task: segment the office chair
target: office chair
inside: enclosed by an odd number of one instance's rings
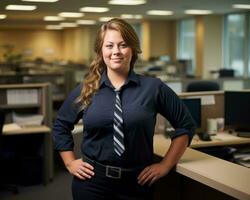
[[[220,88],[219,84],[213,81],[201,80],[202,81],[197,81],[189,83],[187,86],[187,87],[186,91],[189,92],[207,91],[213,91],[220,90]]]
[[[11,191],[15,194],[18,194],[19,192],[16,182],[17,176],[17,169],[15,169],[17,165],[16,166],[16,161],[17,161],[15,153],[11,149],[10,147],[9,149],[5,143],[5,140],[3,136],[2,135],[3,126],[5,121],[5,115],[3,111],[1,109],[0,111],[0,178],[1,176],[0,183],[0,189],[5,189]]]

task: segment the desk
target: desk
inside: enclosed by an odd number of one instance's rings
[[[7,136],[16,135],[20,135],[39,134],[44,134],[43,149],[43,180],[44,184],[46,184],[50,181],[49,180],[53,178],[53,154],[51,136],[51,129],[48,127],[44,125],[42,126],[37,126],[25,127],[20,129],[8,131],[4,131],[3,134],[3,135]]]
[[[176,172],[217,190],[238,199],[245,200],[250,200],[250,169],[236,164],[225,161],[209,155],[190,148],[187,149],[182,157],[176,167]],[[167,139],[162,135],[158,134],[154,136],[154,153],[159,156],[163,157],[170,145],[171,141]],[[239,138],[242,139],[247,143],[250,144],[250,140],[248,138]],[[194,141],[194,146],[199,144]],[[211,140],[210,145],[214,144]],[[235,145],[240,143],[234,142]],[[218,143],[215,141],[214,145]],[[248,142],[244,140],[246,139]]]
[[[221,132],[214,136],[211,136],[212,141],[202,141],[197,137],[199,136],[195,135],[191,143],[190,147],[194,148],[209,147],[222,146],[235,145],[239,145],[250,144],[250,138],[239,137],[231,134],[229,134],[225,132]]]

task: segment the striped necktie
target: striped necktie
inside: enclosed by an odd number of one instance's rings
[[[114,132],[113,136],[114,144],[114,149],[115,153],[119,156],[121,156],[125,150],[124,141],[123,125],[122,110],[120,96],[120,90],[115,90],[116,96],[114,112],[114,117],[113,128]]]

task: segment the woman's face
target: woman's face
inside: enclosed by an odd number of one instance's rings
[[[128,73],[130,68],[130,64],[132,56],[132,49],[126,43],[119,32],[115,30],[107,30],[104,37],[104,40],[102,48],[102,53],[103,59],[107,67],[107,70],[110,70],[117,73]]]

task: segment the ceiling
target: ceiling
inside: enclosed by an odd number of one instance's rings
[[[107,4],[108,0],[60,0],[54,3],[45,3],[23,2],[20,0],[0,0],[0,14],[6,14],[7,18],[0,21],[0,28],[45,28],[45,25],[52,24],[58,24],[58,22],[47,22],[43,21],[43,17],[49,15],[56,15],[60,12],[79,12],[79,8],[86,6],[101,6],[110,8],[110,12],[96,14],[92,13],[85,13],[85,16],[80,19],[91,19],[98,20],[101,16],[116,17],[120,17],[121,14],[140,14],[144,16],[142,20],[149,19],[155,19],[159,20],[170,19],[175,19],[188,16],[184,14],[184,10],[189,9],[206,9],[213,10],[214,14],[223,14],[233,12],[237,12],[240,10],[232,8],[232,4],[250,4],[250,0],[147,0],[146,4],[135,6],[127,6],[109,5]],[[5,10],[6,5],[13,4],[36,5],[39,7],[33,11],[9,11]],[[161,9],[174,11],[174,15],[170,16],[152,16],[146,15],[146,10]],[[76,20],[68,19],[65,21],[74,21]]]

